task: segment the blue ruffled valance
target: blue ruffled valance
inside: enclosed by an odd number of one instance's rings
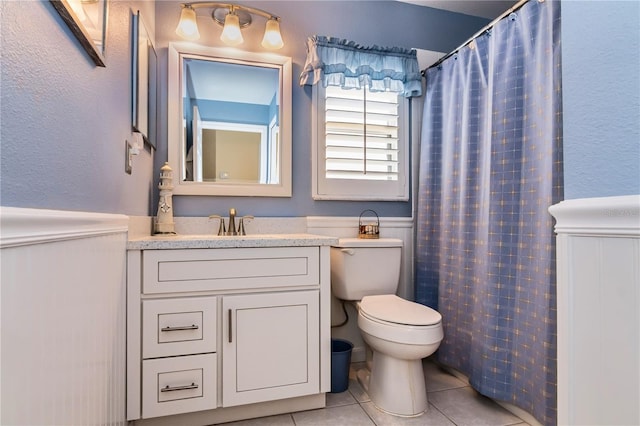
[[[358,88],[367,87],[372,91],[388,91],[401,93],[404,97],[420,96],[422,92],[422,86],[421,75],[417,59],[416,51],[397,47],[389,48],[375,46],[369,47],[363,47],[351,41],[321,36],[314,36],[307,39],[307,58],[302,72],[300,76],[300,85],[311,85],[316,84],[322,80],[324,87],[331,86],[339,86],[343,88]]]

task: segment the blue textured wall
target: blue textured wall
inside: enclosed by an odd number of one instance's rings
[[[48,1],[0,1],[2,43],[0,72],[2,95],[0,122],[0,205],[109,212],[139,215],[155,214],[156,178],[159,165],[166,156],[166,87],[161,88],[159,149],[156,155],[147,149],[134,159],[133,175],[124,173],[124,140],[131,138],[130,120],[131,84],[130,55],[130,11],[138,8],[156,36],[161,60],[160,82],[166,81],[166,45],[176,39],[174,32],[179,11],[179,1],[147,2],[110,1],[106,48],[107,68],[96,68]],[[640,23],[640,3],[633,1],[609,2],[585,1],[564,1],[563,6],[563,64],[566,198],[575,198],[640,193],[640,78]],[[282,30],[287,45],[280,53],[294,58],[294,78],[300,71],[305,54],[304,37],[317,33],[353,39],[363,44],[410,46],[448,52],[484,24],[484,20],[396,2],[261,2],[246,3],[283,16]],[[294,197],[290,199],[251,199],[208,197],[176,197],[177,215],[200,215],[225,212],[231,204],[245,212],[261,215],[356,215],[366,206],[378,209],[384,215],[410,215],[409,203],[314,202],[311,198],[309,167],[311,91],[294,86]],[[219,46],[213,22],[207,32],[205,23],[202,43]],[[259,50],[259,32],[245,35],[247,50]]]
[[[125,174],[125,139],[131,140],[131,8],[140,9],[149,31],[153,34],[155,19],[153,4],[148,2],[110,1],[109,8],[105,58],[106,68],[96,67],[49,1],[0,1],[1,60],[0,65],[0,82],[2,95],[0,115],[0,204],[7,206],[45,208],[145,215],[149,213],[154,191],[152,187],[153,162],[152,153],[147,149],[134,159],[133,174]]]
[[[565,174],[565,199],[636,194],[640,192],[640,1],[564,1],[562,5],[562,40]]]
[[[446,52],[451,50],[488,22],[488,20],[392,1],[242,1],[244,5],[257,7],[281,16],[281,30],[286,46],[278,54],[292,57],[293,67],[293,198],[265,198],[174,196],[174,209],[179,216],[202,216],[212,214],[225,214],[229,207],[236,207],[241,214],[252,214],[262,216],[296,216],[315,215],[356,216],[366,208],[373,208],[383,216],[411,216],[411,202],[363,202],[313,201],[311,195],[311,88],[300,88],[297,81],[306,57],[305,41],[308,36],[318,34],[350,39],[364,45],[413,47]],[[160,64],[166,68],[168,42],[181,41],[175,33],[179,12],[178,2],[161,1],[156,3],[156,32]],[[224,46],[219,39],[220,28],[211,20],[204,17],[198,20],[201,38],[197,43],[209,46]],[[241,48],[251,51],[264,51],[260,45],[264,21],[257,17],[256,24],[243,31],[245,41]],[[166,127],[159,130],[161,143],[156,160],[156,171],[166,156]],[[161,92],[161,122],[166,122],[166,86]],[[161,79],[166,79],[166,71],[162,72]]]
[[[158,167],[166,158],[166,45],[174,39],[181,1],[110,1],[106,46],[106,68],[95,67],[49,1],[0,1],[2,62],[0,66],[2,98],[0,116],[0,204],[7,206],[62,209],[145,215],[154,215]],[[304,41],[307,36],[317,33],[353,39],[363,44],[395,45],[445,51],[453,48],[484,24],[486,20],[396,2],[380,1],[313,1],[285,2],[242,2],[283,16],[282,31],[287,45],[280,53],[294,58],[294,78],[300,71],[305,55]],[[310,186],[310,91],[294,86],[294,166],[293,199],[264,199],[200,197],[176,197],[176,215],[205,215],[225,212],[232,204],[246,214],[281,216],[358,214],[363,208],[362,203],[312,202]],[[147,148],[134,160],[132,176],[124,172],[124,139],[131,139],[131,43],[130,10],[140,9],[151,33],[156,35],[160,62],[159,79],[161,83],[158,150],[155,154]],[[410,216],[409,203],[372,203],[382,214]],[[203,17],[202,24],[203,42],[212,46],[219,45],[219,27]],[[245,49],[259,51],[260,25],[255,25],[245,33]]]

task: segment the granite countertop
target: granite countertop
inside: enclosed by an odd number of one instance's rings
[[[205,235],[160,235],[148,236],[130,239],[127,244],[127,249],[134,250],[188,249],[227,248],[248,248],[271,247],[293,247],[316,246],[328,246],[338,244],[338,238],[309,234],[258,234],[242,236],[220,236],[203,234]]]

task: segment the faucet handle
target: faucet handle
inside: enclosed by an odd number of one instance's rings
[[[249,219],[254,219],[254,216],[249,215],[245,215],[238,220],[240,220],[238,230],[238,235],[244,236],[246,234],[244,226],[244,219],[251,220]]]
[[[226,229],[225,225],[224,218],[219,215],[211,215],[210,214],[209,219],[219,219],[220,223],[219,225],[218,236],[222,236],[226,234]]]

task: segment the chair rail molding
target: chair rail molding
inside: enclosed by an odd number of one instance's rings
[[[74,239],[114,233],[127,232],[129,219],[126,215],[82,212],[21,208],[0,206],[0,248]]]

